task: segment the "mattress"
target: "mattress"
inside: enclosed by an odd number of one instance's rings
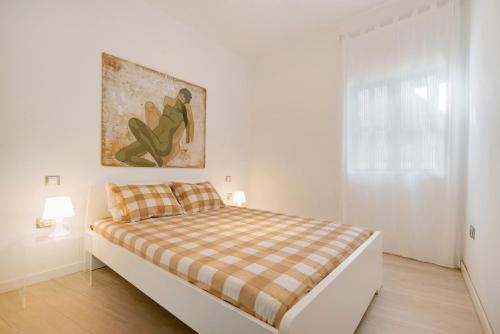
[[[136,223],[115,223],[111,219],[98,221],[93,226],[94,231],[110,241],[123,247],[173,274],[230,303],[259,319],[277,328],[286,312],[364,242],[373,232],[358,227],[239,207],[228,206],[220,209],[189,215],[146,219]]]

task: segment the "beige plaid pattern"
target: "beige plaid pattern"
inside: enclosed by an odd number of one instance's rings
[[[186,213],[196,213],[208,210],[217,209],[224,207],[224,203],[210,182],[205,182],[193,184],[191,183],[186,183],[174,182],[170,185],[175,195]]]
[[[119,215],[115,212],[113,218],[115,222],[135,222],[144,219],[155,217],[178,215],[184,213],[182,209],[169,186],[165,184],[147,185],[123,185],[119,186],[114,184],[109,184],[110,193],[114,201],[119,207]]]
[[[372,231],[350,226],[232,206],[209,211],[194,215],[154,218],[135,224],[120,224],[107,220],[94,223],[94,230],[112,242],[121,246],[218,297],[238,307],[248,313],[278,328],[283,314],[335,268],[371,235]]]

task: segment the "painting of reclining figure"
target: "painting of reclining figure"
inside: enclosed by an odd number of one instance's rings
[[[205,168],[205,131],[206,109],[206,90],[201,87],[108,54],[102,53],[102,122],[101,161],[104,166],[159,167],[172,167]]]

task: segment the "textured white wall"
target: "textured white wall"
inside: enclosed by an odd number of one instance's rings
[[[0,196],[0,285],[20,275],[19,241],[22,234],[34,227],[36,217],[42,214],[44,198],[58,194],[66,194],[72,197],[77,217],[70,219],[73,228],[82,230],[87,190],[89,185],[112,180],[116,181],[211,180],[222,194],[238,188],[246,189],[249,145],[249,69],[246,61],[224,48],[200,35],[183,24],[172,20],[163,12],[140,0],[38,1],[7,0],[0,3],[0,119],[1,175]],[[206,169],[192,169],[113,168],[100,166],[101,68],[101,55],[103,51],[200,85],[207,88]],[[80,262],[79,243],[69,241],[64,243],[41,246],[35,251],[38,255],[28,268],[30,274]],[[61,174],[63,184],[57,188],[44,187],[44,175]],[[233,175],[233,182],[229,184],[224,182],[224,175]]]
[[[465,247],[464,260],[495,333],[500,333],[500,187],[500,42],[499,36],[500,28],[500,2],[496,0],[472,0],[471,6],[470,66],[471,114],[469,145],[469,161],[467,222],[476,226],[476,237],[474,241],[465,236]]]

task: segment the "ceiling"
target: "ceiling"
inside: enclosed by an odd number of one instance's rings
[[[274,43],[286,40],[292,40],[295,36],[329,27],[348,17],[380,5],[387,0],[146,0],[150,4],[159,8],[175,19],[188,25],[244,55],[254,55],[260,53]]]

